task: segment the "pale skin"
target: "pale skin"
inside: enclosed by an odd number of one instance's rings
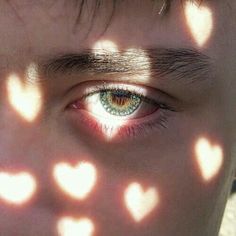
[[[235,151],[236,89],[235,70],[236,47],[236,1],[207,1],[203,4],[212,14],[213,26],[204,42],[197,40],[187,22],[184,9],[179,0],[173,1],[169,14],[160,18],[154,10],[153,1],[124,1],[118,5],[106,31],[104,32],[112,7],[109,1],[103,3],[98,11],[91,29],[88,18],[94,1],[88,1],[88,8],[84,7],[79,24],[74,26],[79,9],[73,1],[25,1],[1,1],[0,6],[0,66],[1,70],[0,95],[0,128],[1,132],[0,145],[1,152],[0,161],[1,170],[10,173],[23,171],[31,173],[37,183],[37,190],[30,201],[20,206],[10,205],[0,201],[0,232],[4,235],[22,235],[29,236],[58,235],[56,227],[59,218],[66,215],[76,218],[87,217],[94,223],[94,235],[105,235],[190,236],[217,236],[227,197],[231,187],[236,167]],[[66,73],[59,72],[48,75],[42,72],[42,63],[55,56],[69,53],[77,54],[89,49],[93,49],[97,42],[106,40],[112,42],[118,50],[125,52],[129,49],[180,48],[194,49],[207,56],[210,60],[209,79],[191,86],[186,81],[170,80],[153,76],[148,70],[143,74],[125,74],[121,72],[110,74],[82,73]],[[161,100],[177,111],[167,111],[166,128],[155,128],[142,132],[136,132],[134,138],[121,133],[107,140],[104,134],[87,123],[83,112],[72,109],[69,105],[83,96],[86,81],[86,89],[100,84],[104,81],[135,85],[153,91],[154,96],[159,97],[165,93]],[[90,194],[86,199],[80,200],[71,199],[59,189],[52,174],[56,163],[66,162],[74,165],[79,161],[85,161],[93,164],[96,169],[96,181]],[[17,102],[12,102],[9,92],[8,82],[14,72],[25,83],[27,70],[32,63],[39,68],[38,77],[44,81],[35,84],[40,90],[40,105],[36,115],[31,119],[22,110]],[[154,187],[158,199],[153,211],[144,220],[137,222],[126,208],[124,198],[124,193],[129,183],[138,182],[146,189]],[[218,146],[222,153],[222,159],[219,165],[213,160],[211,164],[216,166],[216,170],[208,172],[204,171],[204,166],[196,156],[196,145],[200,138],[207,140],[209,147]]]

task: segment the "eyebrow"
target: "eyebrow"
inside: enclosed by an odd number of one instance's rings
[[[105,74],[112,75],[116,74],[133,75],[138,74],[140,75],[145,74],[149,74],[153,77],[158,77],[159,79],[163,79],[169,77],[176,80],[180,80],[186,83],[192,83],[206,79],[208,79],[211,71],[211,61],[210,57],[194,49],[190,49],[182,48],[178,49],[166,48],[153,48],[151,49],[134,49],[125,51],[109,52],[102,50],[97,50],[95,51],[89,50],[79,53],[72,53],[60,55],[57,55],[47,60],[42,63],[43,73],[46,77],[52,77],[56,74],[87,74],[92,75]]]

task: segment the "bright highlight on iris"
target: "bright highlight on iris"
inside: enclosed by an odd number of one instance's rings
[[[193,37],[198,45],[198,46],[202,47],[207,42],[211,35],[213,28],[213,17],[212,12],[208,7],[201,5],[198,4],[194,1],[186,1],[185,10],[185,14],[188,26],[191,32]]]
[[[218,174],[223,163],[223,153],[222,149],[219,145],[215,145],[213,146],[208,140],[204,138],[200,138],[197,142],[195,146],[195,151],[198,164],[199,165],[202,176],[205,181],[209,181]]]
[[[57,229],[59,236],[92,236],[94,231],[94,225],[91,220],[87,218],[75,219],[71,217],[63,217],[63,218],[59,220],[57,225]]]
[[[142,187],[139,183],[131,183],[127,188],[124,195],[124,198],[126,206],[131,215],[136,222],[140,222],[141,221],[149,215],[156,207],[159,201],[158,194],[156,188],[152,187],[148,188],[145,192]]]
[[[0,198],[8,204],[21,205],[29,201],[35,192],[36,190],[36,182],[33,176],[30,174],[26,172],[21,172],[16,174],[12,174],[7,172],[0,172]]]
[[[24,83],[19,76],[15,74],[11,74],[8,79],[7,82],[7,89],[9,101],[12,106],[18,113],[20,115],[26,120],[30,122],[34,121],[41,109],[42,103],[42,99],[41,92],[39,88],[39,87],[32,83],[28,82],[29,83]],[[36,79],[37,75],[37,69],[35,64],[31,64],[27,69],[26,73],[27,79],[28,81],[32,81],[32,82]]]
[[[80,162],[75,166],[71,166],[70,164],[66,163],[59,163],[55,165],[53,171],[53,175],[57,184],[58,184],[62,191],[72,198],[77,200],[81,200],[85,199],[92,190],[95,185],[97,177],[96,168],[91,163],[85,162]]]

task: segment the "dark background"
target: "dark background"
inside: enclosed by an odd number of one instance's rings
[[[233,184],[232,191],[232,193],[236,193],[236,179]]]

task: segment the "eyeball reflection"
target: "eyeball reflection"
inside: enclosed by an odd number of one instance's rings
[[[126,206],[131,215],[136,222],[140,222],[141,221],[151,213],[156,207],[159,201],[158,193],[157,192],[156,188],[152,187],[148,188],[145,192],[142,187],[139,183],[131,183],[127,188],[124,195],[124,198]]]
[[[213,27],[213,17],[212,12],[208,7],[201,5],[198,4],[194,1],[186,1],[185,8],[185,14],[188,26],[193,37],[198,45],[198,46],[202,47],[207,42],[210,37],[212,33]]]
[[[96,168],[91,164],[87,162],[81,162],[76,165],[77,166],[72,166],[67,163],[59,163],[55,165],[53,171],[53,175],[57,184],[58,184],[62,191],[68,195],[72,198],[77,200],[81,200],[85,199],[92,190],[96,182],[97,175],[96,172]]]
[[[29,201],[32,197],[36,190],[36,182],[33,176],[30,174],[26,172],[21,172],[16,174],[12,174],[7,172],[0,172],[0,198],[4,201],[9,204],[20,205],[24,204]]]
[[[57,229],[59,236],[92,236],[94,231],[94,225],[92,221],[90,219],[86,218],[77,219],[70,217],[63,217],[63,218],[59,220],[57,225]]]
[[[24,83],[20,77],[16,74],[11,74],[7,80],[7,89],[8,97],[9,101],[12,106],[18,113],[20,115],[26,120],[30,122],[34,121],[41,109],[42,103],[42,98],[40,88],[35,84],[29,82],[32,81],[36,80],[37,76],[37,69],[35,64],[31,64],[27,69],[26,74],[28,83]]]
[[[218,145],[211,145],[209,141],[208,140],[204,138],[200,138],[197,142],[195,146],[196,157],[202,176],[205,181],[209,181],[218,174],[223,163],[223,153],[222,148]]]

